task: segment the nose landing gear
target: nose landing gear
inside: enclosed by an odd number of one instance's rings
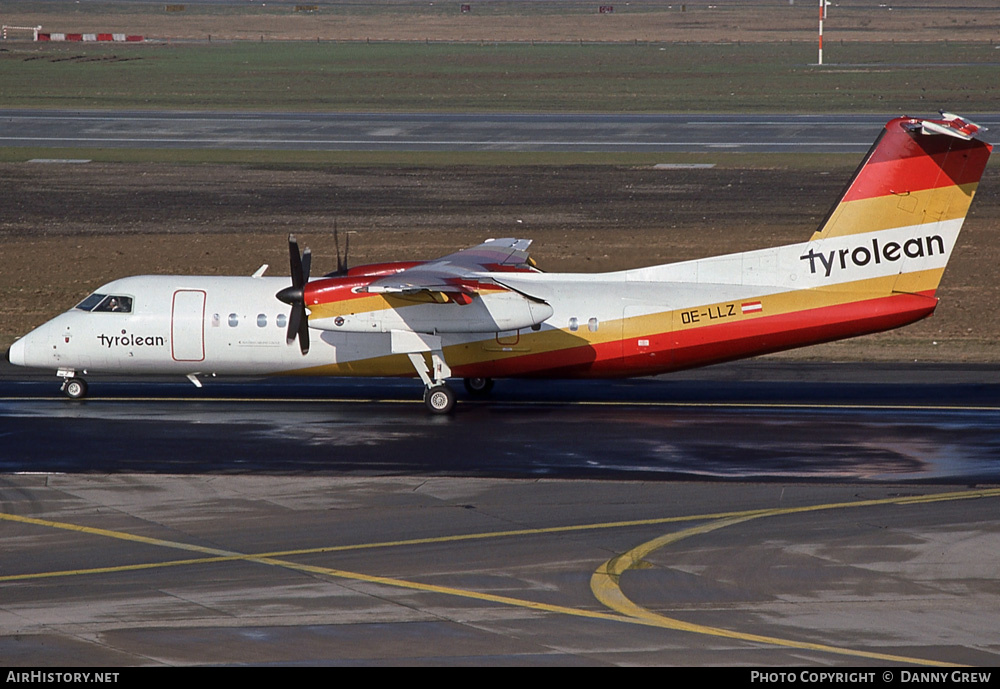
[[[82,378],[71,376],[64,377],[64,379],[61,390],[65,396],[71,399],[81,399],[86,397],[88,389],[87,382]]]

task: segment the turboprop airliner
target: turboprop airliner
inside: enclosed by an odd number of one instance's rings
[[[448,379],[461,378],[470,394],[488,394],[494,379],[507,377],[600,378],[658,374],[896,328],[928,317],[939,303],[935,294],[993,147],[978,138],[981,126],[944,112],[939,119],[900,117],[889,121],[828,215],[808,240],[785,246],[602,274],[542,273],[528,256],[529,239],[494,239],[436,260],[345,267],[322,278],[310,279],[311,254],[289,237],[291,278],[263,277],[264,267],[248,277],[182,276],[136,276],[110,281],[71,309],[17,340],[8,351],[11,364],[55,369],[67,397],[85,397],[87,372],[182,375],[198,386],[205,375],[410,376],[423,381],[425,405],[433,413],[450,413],[456,398]]]

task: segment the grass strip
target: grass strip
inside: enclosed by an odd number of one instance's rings
[[[969,112],[1000,110],[997,51],[988,43],[850,43],[828,49],[828,66],[815,67],[815,46],[810,43],[718,44],[485,44],[320,42],[248,42],[129,45],[97,44],[12,44],[0,51],[0,75],[6,107],[300,111],[459,112],[803,112],[933,112],[939,108]]]

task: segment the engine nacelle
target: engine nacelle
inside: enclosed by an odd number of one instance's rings
[[[442,304],[423,293],[407,296],[390,294],[379,295],[378,303],[381,308],[352,312],[347,310],[351,305],[350,301],[341,303],[344,309],[336,315],[326,315],[327,308],[316,308],[309,319],[309,326],[316,329],[345,332],[373,332],[408,331],[437,334],[444,333],[486,333],[517,330],[539,325],[554,314],[552,307],[546,303],[530,299],[516,292],[504,290],[476,293],[466,305],[450,299]],[[355,301],[359,304],[373,305],[369,299]]]

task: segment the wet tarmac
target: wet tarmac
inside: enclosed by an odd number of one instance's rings
[[[188,383],[92,379],[90,396],[81,402],[62,399],[54,378],[0,379],[1,471],[319,474],[350,475],[438,475],[521,478],[776,480],[780,479],[894,481],[996,482],[1000,478],[1000,377],[988,367],[902,367],[745,364],[652,379],[616,381],[500,381],[489,400],[463,399],[450,417],[434,417],[425,412],[417,381],[385,379],[274,379],[259,381],[208,380],[200,391]]]
[[[59,398],[54,377],[0,367],[0,653],[8,667],[176,665],[685,665],[898,667],[948,664],[995,665],[1000,655],[995,639],[1000,538],[998,471],[1000,381],[994,367],[776,364],[748,362],[665,378],[610,382],[500,381],[490,401],[463,400],[451,417],[429,417],[413,380],[332,380],[208,381],[201,391],[186,383],[91,378],[91,398],[75,402]]]

